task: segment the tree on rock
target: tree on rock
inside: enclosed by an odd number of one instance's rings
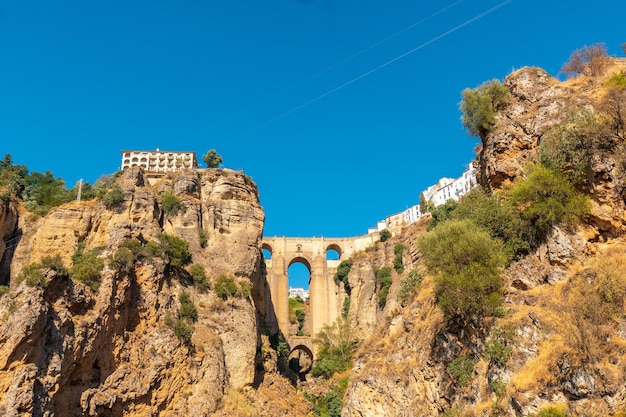
[[[215,149],[210,149],[202,158],[205,163],[206,163],[208,168],[215,168],[219,166],[223,161],[222,156],[217,153]]]
[[[597,43],[590,46],[584,46],[581,48],[574,51],[570,56],[569,60],[565,63],[563,65],[560,71],[561,73],[572,76],[576,76],[583,73],[586,67],[588,67],[591,75],[599,75],[602,71],[604,67],[604,60],[608,55],[607,49],[605,43]]]

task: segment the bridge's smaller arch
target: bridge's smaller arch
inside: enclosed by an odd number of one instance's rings
[[[327,246],[326,251],[326,260],[337,260],[341,259],[341,257],[342,251],[340,246],[336,244],[331,244]]]
[[[261,248],[262,250],[263,258],[266,260],[271,260],[272,256],[272,248],[269,244],[265,243],[263,243]]]
[[[299,344],[292,348],[289,355],[289,367],[295,372],[302,378],[305,374],[311,370],[313,363],[314,356],[312,350],[307,346],[303,344]]]

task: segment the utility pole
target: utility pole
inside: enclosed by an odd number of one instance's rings
[[[79,181],[79,187],[77,197],[77,201],[79,202],[81,201],[82,185],[82,177]]]

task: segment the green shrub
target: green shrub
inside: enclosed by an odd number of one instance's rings
[[[403,256],[404,246],[402,243],[398,243],[394,246],[394,250],[395,258],[394,256],[393,266],[395,270],[398,274],[400,274],[404,271],[403,260]]]
[[[10,286],[0,285],[0,296],[7,294],[10,292]]]
[[[198,312],[196,307],[191,299],[189,294],[184,291],[179,294],[178,298],[180,303],[180,314],[181,318],[189,322],[193,322],[197,321],[198,317]]]
[[[520,259],[530,252],[531,247],[525,236],[526,231],[529,226],[528,222],[522,219],[518,210],[507,200],[498,195],[488,194],[480,188],[476,188],[460,199],[456,208],[452,214],[453,218],[459,220],[469,220],[489,232],[492,237],[503,242],[503,249],[508,261]]]
[[[423,279],[418,270],[413,270],[408,273],[408,275],[400,281],[400,287],[398,293],[398,300],[403,306],[409,298],[414,293],[416,289],[421,283]]]
[[[91,251],[87,253],[82,253],[78,256],[76,256],[74,263],[70,270],[70,277],[81,282],[90,287],[93,291],[97,291],[101,280],[101,273],[104,266],[104,261],[95,254],[99,251]]]
[[[40,216],[47,214],[52,208],[71,201],[71,196],[66,187],[64,181],[60,178],[54,178],[52,172],[48,171],[44,174],[33,172],[25,179],[27,185],[24,189],[22,196],[27,209]]]
[[[505,108],[508,104],[510,100],[510,90],[498,80],[495,79],[484,83],[474,89],[465,89],[462,93],[462,100],[460,104],[460,109],[462,113],[462,123],[470,135],[485,138],[487,134],[495,123],[495,116],[496,112]]]
[[[620,71],[615,73],[607,80],[605,85],[609,87],[618,88],[622,88],[626,87],[626,74],[624,71]]]
[[[181,342],[189,346],[191,343],[193,331],[192,327],[184,320],[179,319],[174,322],[173,329],[175,334]]]
[[[351,292],[351,288],[349,282],[349,278],[348,276],[352,266],[352,259],[347,259],[349,260],[344,260],[340,262],[337,268],[336,272],[334,276],[334,281],[336,285],[343,283],[344,289],[347,295],[349,296]]]
[[[199,243],[201,248],[206,248],[208,244],[208,235],[207,233],[203,228],[199,229]]]
[[[485,355],[491,362],[503,367],[506,365],[512,353],[512,349],[507,346],[503,340],[497,339],[490,339],[486,344],[485,351]]]
[[[276,351],[278,358],[282,358],[285,359],[289,357],[290,352],[288,344],[286,343],[282,333],[278,332],[273,334],[269,336],[270,347]]]
[[[611,142],[610,133],[607,128],[608,123],[599,116],[586,109],[582,109],[574,112],[566,121],[550,128],[542,137],[538,152],[539,161],[548,168],[564,175],[567,180],[577,188],[583,190],[589,189],[593,181],[592,159],[599,147],[606,146]]]
[[[431,209],[431,219],[429,223],[428,230],[432,230],[438,225],[443,222],[451,219],[454,212],[457,209],[458,203],[457,201],[450,199],[443,204],[438,206]]]
[[[100,197],[100,201],[104,204],[107,209],[112,209],[120,205],[124,200],[124,192],[118,184],[115,183],[111,185],[110,189],[106,190],[104,194]]]
[[[240,291],[239,293],[242,298],[247,299],[250,297],[251,293],[251,284],[245,281],[242,281],[239,283]]]
[[[188,243],[182,239],[172,235],[162,233],[157,236],[162,250],[168,257],[171,266],[180,267],[187,265],[191,262],[191,254],[189,251]]]
[[[349,294],[344,300],[343,306],[342,309],[342,314],[341,314],[343,318],[347,318],[348,317],[351,301],[351,297]]]
[[[340,316],[334,323],[325,325],[313,341],[318,346],[318,359],[312,368],[311,373],[314,376],[321,376],[327,379],[331,377],[335,372],[343,372],[350,366],[352,358],[357,346],[356,340],[348,321]]]
[[[567,417],[569,413],[568,413],[566,409],[562,407],[552,406],[547,406],[543,408],[542,408],[540,412],[538,413],[537,417]]]
[[[473,378],[473,374],[474,368],[477,362],[475,359],[470,356],[460,356],[448,364],[447,369],[450,376],[453,380],[457,386],[462,387],[468,386],[472,382]]]
[[[382,229],[384,230],[381,230],[379,235],[380,239],[379,238],[380,242],[384,242],[390,239],[392,235],[391,236],[391,232],[387,229]]]
[[[182,201],[175,195],[171,193],[164,193],[162,199],[163,197],[163,204],[162,202],[163,211],[166,215],[173,216],[177,215],[181,210],[184,212],[185,207]]]
[[[437,301],[449,324],[462,326],[480,324],[482,318],[493,314],[494,310],[501,304],[503,283],[500,274],[506,259],[501,249],[502,245],[485,231],[469,220],[452,220],[443,223],[421,237],[418,241],[419,248],[423,255],[425,264],[431,273],[435,274],[435,293]]]
[[[46,277],[50,272],[60,276],[68,276],[68,271],[64,264],[59,254],[52,256],[46,256],[41,259],[40,263],[32,263],[25,266],[15,279],[18,284],[25,281],[28,286],[33,287],[37,286],[45,288],[49,282]]]
[[[337,381],[337,384],[333,386],[327,394],[316,397],[317,396],[312,396],[305,392],[305,398],[313,404],[313,413],[315,416],[328,417],[340,417],[342,409],[342,401],[347,389],[348,381],[348,377],[343,377]]]
[[[224,300],[226,300],[230,297],[236,296],[237,292],[237,286],[233,278],[225,275],[220,275],[217,280],[214,286],[215,291],[218,296]]]
[[[490,381],[489,382],[489,387],[494,394],[495,394],[498,399],[502,398],[506,392],[507,384],[503,380],[499,378],[496,378]]]
[[[189,272],[192,278],[195,286],[201,291],[205,291],[209,287],[205,269],[203,265],[199,264],[194,264],[190,266]]]
[[[110,256],[109,261],[109,266],[116,271],[120,273],[129,273],[134,267],[136,256],[131,249],[125,247],[121,247],[116,250],[116,252]]]
[[[386,266],[381,268],[374,267],[374,271],[376,280],[378,303],[379,307],[383,309],[386,304],[387,297],[388,295],[389,289],[392,283],[391,272],[391,267]]]
[[[45,270],[49,270],[54,271],[56,275],[66,276],[68,275],[68,271],[63,262],[59,254],[52,256],[46,256],[42,257],[41,261],[41,267]]]
[[[590,208],[588,198],[576,192],[573,187],[564,176],[541,165],[532,164],[527,167],[528,174],[526,178],[515,182],[509,193],[510,202],[519,212],[522,219],[528,223],[528,227],[524,234],[531,247],[536,247],[545,240],[554,226],[560,224],[572,225],[589,212]]]
[[[32,263],[25,266],[17,277],[16,280],[18,284],[25,281],[28,286],[32,287],[36,286],[45,287],[47,284],[47,280],[44,274],[44,272],[40,264]]]

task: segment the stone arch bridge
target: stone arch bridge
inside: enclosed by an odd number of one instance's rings
[[[327,324],[334,322],[340,313],[341,306],[339,289],[334,280],[334,275],[341,260],[348,259],[353,253],[364,250],[375,243],[378,239],[378,234],[349,238],[301,238],[279,237],[263,238],[262,249],[269,252],[271,256],[265,259],[266,276],[271,296],[271,300],[279,329],[286,338],[292,350],[299,348],[309,351],[312,355],[315,350],[311,339]],[[307,319],[310,325],[310,337],[290,335],[289,310],[288,300],[289,296],[288,268],[295,263],[302,263],[309,270],[309,315]],[[336,251],[339,256],[339,260],[327,260],[327,251]]]

